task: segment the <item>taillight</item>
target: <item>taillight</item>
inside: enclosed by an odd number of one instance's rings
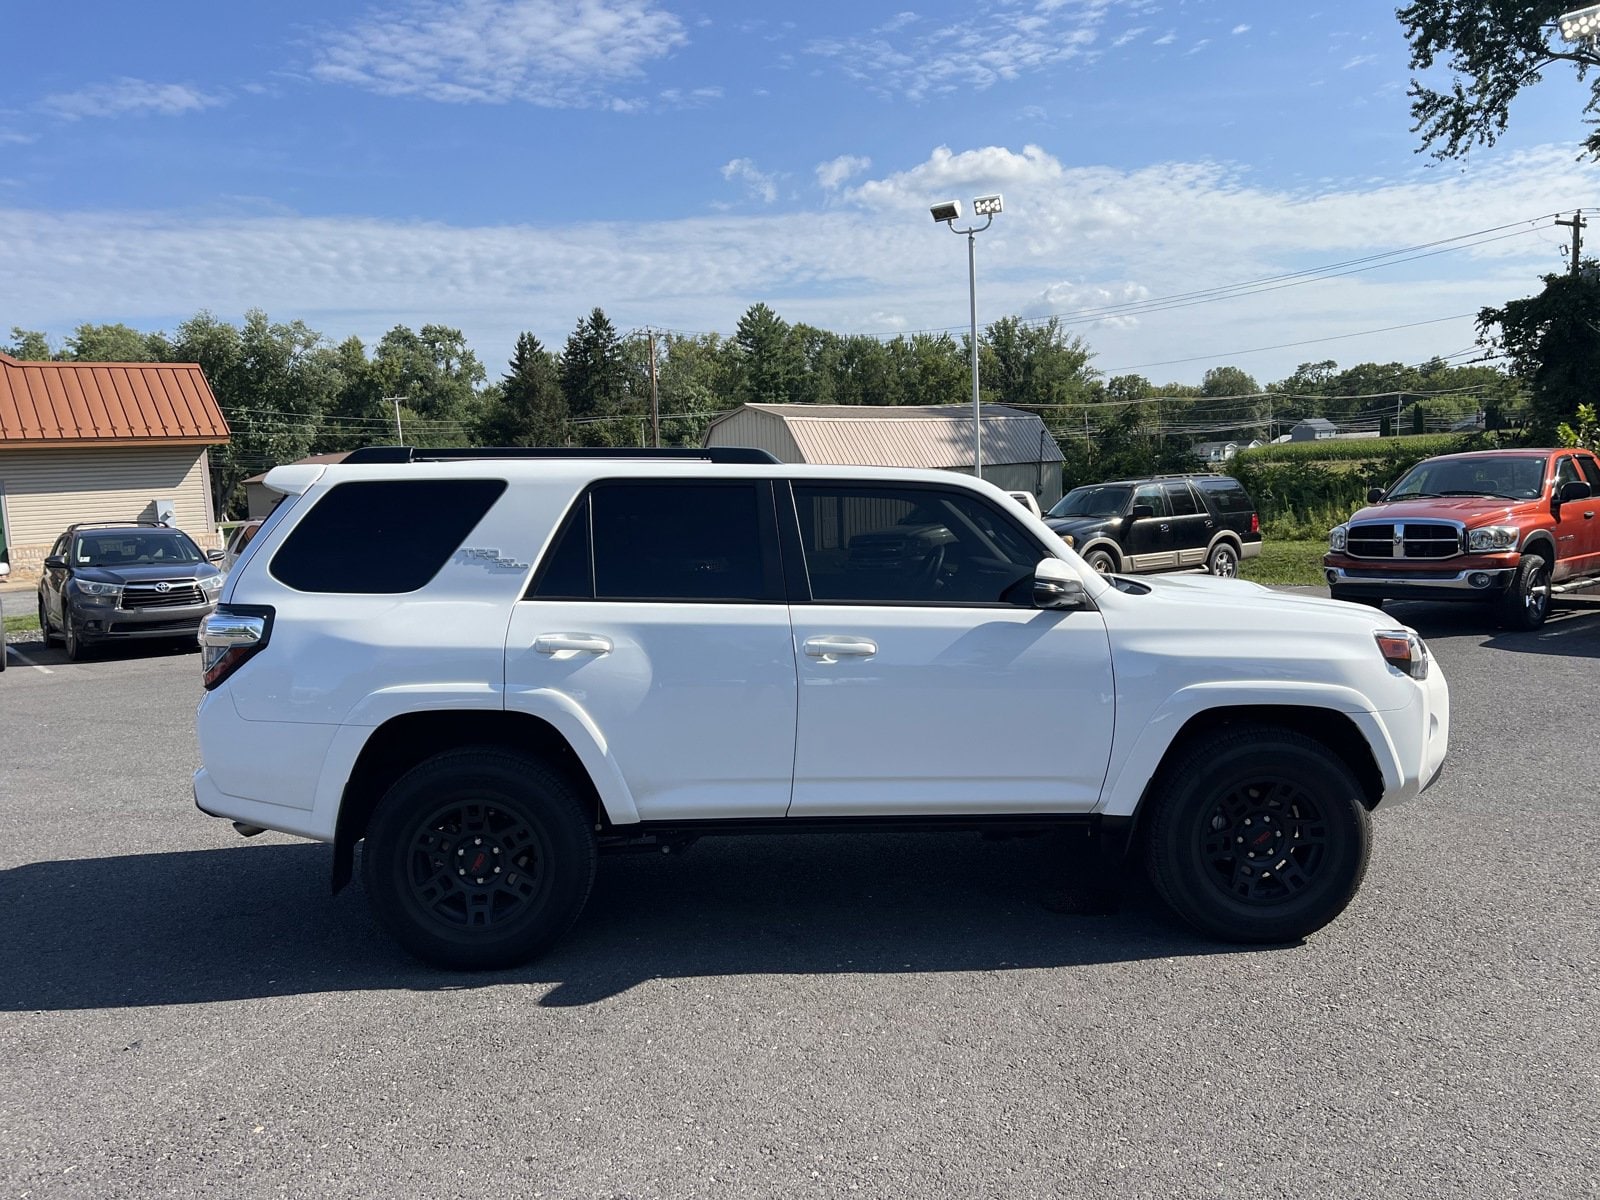
[[[1252,511],[1250,522],[1250,533],[1260,533],[1260,523],[1258,513]]]
[[[274,613],[270,606],[244,605],[221,605],[204,620],[199,633],[202,656],[203,683],[207,691],[216,688],[252,657],[266,647],[270,637]]]
[[[1390,666],[1415,679],[1421,680],[1428,677],[1430,657],[1425,644],[1419,636],[1409,631],[1376,631],[1374,635],[1381,653]]]

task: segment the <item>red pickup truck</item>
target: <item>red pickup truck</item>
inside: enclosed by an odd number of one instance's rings
[[[1553,596],[1600,584],[1600,462],[1591,451],[1571,448],[1485,451],[1441,456],[1421,461],[1386,490],[1372,489],[1368,505],[1331,531],[1323,565],[1333,598],[1381,606],[1384,599],[1470,601],[1493,605],[1501,624],[1526,631],[1543,625]]]

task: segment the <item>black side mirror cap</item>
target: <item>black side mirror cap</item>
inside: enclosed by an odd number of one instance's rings
[[[1133,520],[1150,518],[1154,516],[1154,509],[1152,505],[1148,504],[1137,504],[1132,507],[1130,515]]]
[[[1557,505],[1591,497],[1593,493],[1591,486],[1588,482],[1580,480],[1570,480],[1563,483],[1558,487],[1554,499]]]
[[[48,568],[57,569],[65,569],[68,565],[66,557],[62,555],[49,555],[43,561],[43,565]]]
[[[1385,495],[1385,489],[1374,487],[1368,490],[1366,497],[1368,503],[1376,503],[1381,501]]]

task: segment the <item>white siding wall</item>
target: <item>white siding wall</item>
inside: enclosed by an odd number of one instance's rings
[[[801,464],[805,459],[782,418],[769,413],[746,409],[733,414],[708,431],[707,445],[751,447],[768,451],[782,462]]]
[[[14,571],[30,574],[56,537],[74,521],[123,520],[154,517],[154,500],[172,500],[177,524],[208,549],[215,541],[204,448],[152,446],[97,449],[20,450],[0,449],[0,489],[3,493],[6,538]]]

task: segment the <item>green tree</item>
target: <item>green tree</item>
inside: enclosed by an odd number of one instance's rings
[[[170,346],[163,334],[146,334],[120,323],[116,324],[80,324],[66,340],[61,358],[89,362],[154,362],[165,358]]]
[[[405,441],[414,445],[464,446],[480,417],[478,392],[487,374],[459,330],[429,323],[416,332],[400,325],[386,333],[375,348],[372,367],[383,397],[403,397],[402,412]]]
[[[22,361],[49,361],[53,357],[46,335],[38,331],[25,330],[16,326],[11,327],[12,341],[4,347],[4,352],[12,357]]]
[[[734,371],[732,344],[715,333],[699,335],[666,334],[659,344],[658,394],[662,423],[663,445],[698,446],[702,444],[706,426],[717,413],[734,406],[732,379]]]
[[[1414,76],[1410,89],[1413,132],[1421,136],[1422,146],[1439,159],[1460,158],[1476,145],[1492,146],[1506,129],[1512,104],[1521,91],[1541,81],[1545,68],[1569,63],[1583,82],[1590,67],[1600,66],[1600,53],[1594,42],[1562,43],[1554,27],[1555,18],[1578,3],[1565,0],[1416,0],[1397,11],[1410,47],[1413,71],[1429,71],[1441,62],[1451,75],[1447,88],[1438,90]],[[1600,79],[1591,81],[1584,113],[1594,113],[1600,102]],[[1600,128],[1585,139],[1586,152],[1600,157]]]
[[[980,382],[985,401],[1035,407],[1080,404],[1091,397],[1097,375],[1088,365],[1093,353],[1081,338],[1066,333],[1054,316],[1042,324],[1026,323],[1015,317],[1005,317],[989,326],[980,345]]]
[[[1536,296],[1510,301],[1501,308],[1484,308],[1477,317],[1480,334],[1505,352],[1512,364],[1512,374],[1526,385],[1529,434],[1543,445],[1555,438],[1560,423],[1576,421],[1578,405],[1593,400],[1593,381],[1600,372],[1600,266],[1588,260],[1577,274],[1563,273],[1543,276],[1544,289]]]
[[[1209,398],[1225,397],[1230,398],[1256,396],[1261,390],[1255,379],[1242,369],[1234,366],[1224,366],[1208,369],[1204,374],[1200,390],[1202,396]]]
[[[567,438],[567,405],[561,387],[555,359],[532,333],[523,332],[517,339],[507,374],[502,379],[496,395],[487,403],[481,431],[481,440],[488,445],[511,446],[564,446]]]
[[[803,389],[804,365],[799,344],[791,337],[789,325],[763,302],[751,306],[740,319],[734,339],[737,369],[735,381],[735,394],[741,403],[794,403]]]
[[[601,308],[595,307],[587,318],[581,320],[568,338],[559,362],[559,379],[573,426],[572,435],[580,444],[618,446],[637,442],[637,423],[629,407],[628,368],[619,334]]]

